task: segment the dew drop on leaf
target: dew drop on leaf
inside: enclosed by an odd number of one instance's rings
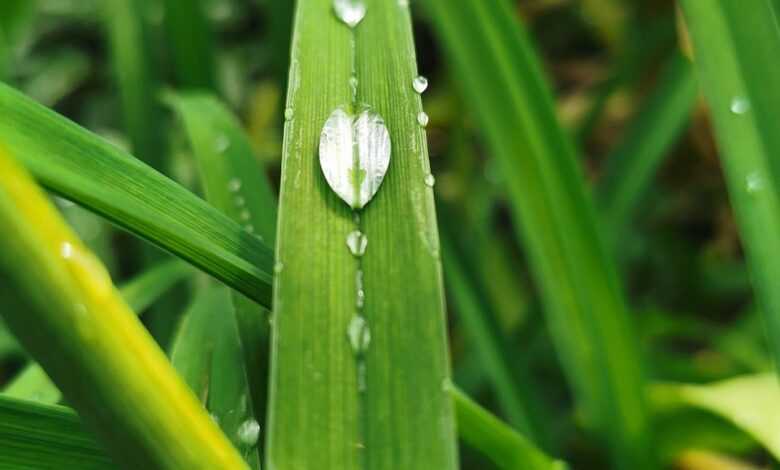
[[[230,146],[230,142],[226,135],[219,135],[215,141],[214,147],[216,152],[221,153],[225,152]]]
[[[287,107],[284,112],[284,117],[286,121],[289,121],[293,119],[294,115],[294,113],[293,108],[289,107]]]
[[[429,173],[430,174],[425,175],[424,180],[425,185],[429,187],[433,187],[435,184],[435,179],[434,175]]]
[[[232,178],[228,183],[228,190],[232,192],[236,192],[240,190],[242,185],[241,180],[237,178]]]
[[[363,0],[334,0],[333,5],[334,12],[339,19],[351,28],[353,28],[362,21],[366,13],[366,6]]]
[[[347,334],[350,345],[353,351],[357,355],[362,355],[369,347],[371,339],[371,333],[367,322],[364,317],[358,315],[354,315],[348,326]]]
[[[428,79],[422,76],[418,76],[413,79],[412,85],[414,90],[419,94],[421,94],[426,90],[428,86]]]
[[[240,425],[237,431],[237,436],[240,442],[246,445],[253,446],[258,442],[260,431],[260,425],[255,419],[248,419]]]
[[[417,115],[417,120],[420,126],[425,127],[426,127],[429,121],[429,116],[423,111],[422,111]]]
[[[374,196],[378,190],[388,169],[391,152],[391,144],[388,131],[381,116],[366,107],[355,116],[341,108],[334,110],[324,124],[320,137],[319,151],[320,165],[326,180],[333,191],[353,209],[359,209],[365,206]]]
[[[367,237],[363,233],[358,230],[356,230],[349,233],[347,237],[346,242],[347,246],[352,254],[357,257],[361,256],[365,253],[367,246],[368,241]]]
[[[745,184],[746,190],[749,194],[755,194],[761,191],[764,187],[764,183],[761,176],[758,172],[752,172],[746,176],[745,180]]]
[[[743,97],[737,96],[732,99],[730,106],[730,111],[734,114],[741,115],[747,112],[750,108],[750,103],[747,99]]]

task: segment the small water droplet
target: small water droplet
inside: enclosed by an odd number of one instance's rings
[[[244,205],[245,204],[245,200],[244,197],[240,196],[236,196],[234,199],[234,204],[239,207]]]
[[[424,184],[429,187],[433,187],[435,184],[435,178],[433,174],[429,173],[424,177]]]
[[[289,121],[293,119],[294,115],[294,113],[293,108],[289,107],[287,107],[284,112],[284,116],[285,120]]]
[[[366,4],[361,0],[334,0],[333,5],[334,12],[339,19],[351,28],[353,28],[362,21],[366,13]]]
[[[362,289],[357,289],[356,308],[361,311],[364,307],[365,303],[365,291]]]
[[[232,178],[228,183],[228,190],[232,192],[236,192],[240,190],[242,185],[241,179],[237,178]]]
[[[73,246],[71,243],[67,242],[63,242],[60,247],[60,253],[63,258],[68,259],[72,257],[73,253]]]
[[[230,146],[230,142],[227,136],[221,134],[217,137],[215,141],[214,148],[216,152],[221,153],[225,152]]]
[[[220,422],[219,417],[214,414],[210,413],[209,416],[214,423],[219,424]]]
[[[421,75],[414,78],[412,84],[414,89],[418,94],[422,94],[426,90],[428,86],[428,79]]]
[[[365,253],[367,246],[368,241],[366,235],[359,231],[360,230],[356,230],[349,233],[347,237],[346,242],[347,246],[352,254],[357,257],[361,256]]]
[[[446,378],[442,379],[441,386],[442,391],[446,393],[450,392],[453,388],[453,384],[450,378],[448,377],[444,377]]]
[[[371,338],[370,330],[367,322],[364,317],[358,315],[354,315],[348,326],[347,334],[349,342],[355,355],[361,355],[366,352],[370,344]]]
[[[426,127],[429,121],[429,116],[423,111],[422,111],[417,115],[417,120],[420,126],[425,127]]]
[[[246,221],[250,220],[251,216],[250,212],[247,210],[242,210],[239,216],[241,220]]]
[[[248,446],[253,446],[257,444],[260,432],[260,425],[255,419],[248,419],[240,425],[237,431],[237,436],[240,442]]]
[[[277,273],[277,274],[282,272],[284,268],[284,266],[282,262],[281,261],[277,261],[274,265],[274,272]]]
[[[250,233],[254,233],[254,227],[252,224],[248,224],[246,225],[245,226],[245,230]]]
[[[342,107],[334,110],[324,124],[320,137],[319,151],[320,165],[324,175],[331,189],[353,209],[359,209],[365,206],[374,196],[378,190],[388,169],[391,153],[391,145],[388,131],[382,118],[368,107],[364,107],[357,115],[348,114]]]
[[[750,194],[754,194],[760,192],[764,188],[764,184],[763,180],[758,172],[752,172],[746,176],[745,180],[746,186],[746,191]]]
[[[741,115],[747,112],[750,108],[750,103],[748,99],[744,97],[738,96],[732,99],[730,106],[730,111],[735,114]]]

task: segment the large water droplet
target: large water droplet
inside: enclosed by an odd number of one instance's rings
[[[418,76],[413,79],[413,88],[418,94],[422,94],[426,90],[428,86],[428,80],[423,76]]]
[[[358,229],[349,233],[346,240],[346,243],[350,251],[353,255],[358,257],[362,256],[365,252],[367,247],[368,240],[366,236],[361,232]]]
[[[319,150],[320,166],[331,189],[352,208],[359,209],[365,206],[377,192],[388,169],[391,152],[391,144],[388,131],[381,116],[366,107],[355,116],[348,113],[343,108],[337,108],[326,121],[321,132]]]
[[[730,105],[730,111],[735,114],[740,115],[746,113],[750,108],[750,103],[747,98],[739,96],[733,98]]]
[[[364,317],[358,315],[354,315],[348,326],[347,334],[349,342],[353,350],[356,355],[362,355],[369,347],[371,339],[371,333],[367,322]]]
[[[240,425],[237,431],[237,436],[240,442],[248,446],[253,446],[257,444],[260,432],[260,425],[255,419],[248,419]]]
[[[433,187],[435,184],[435,179],[434,175],[429,173],[430,174],[425,175],[424,179],[424,183],[426,186]]]
[[[366,4],[361,0],[334,0],[333,5],[334,12],[339,19],[351,28],[354,28],[364,17],[366,13]]]
[[[425,127],[426,127],[429,122],[429,116],[423,111],[422,111],[417,115],[417,120],[420,126]]]

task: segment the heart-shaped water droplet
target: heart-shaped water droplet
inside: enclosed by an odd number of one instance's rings
[[[364,17],[366,13],[366,4],[361,0],[334,0],[333,4],[334,12],[339,19],[351,28],[354,28]]]
[[[388,131],[382,118],[369,108],[363,108],[357,115],[353,115],[341,108],[336,108],[326,121],[321,132],[319,150],[321,168],[331,189],[352,208],[359,209],[363,207],[371,200],[378,190],[388,169],[391,151],[391,145]]]

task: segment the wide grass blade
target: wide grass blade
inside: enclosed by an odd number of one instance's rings
[[[607,158],[604,173],[597,188],[597,199],[609,228],[603,232],[613,239],[620,240],[620,235],[630,223],[633,215],[655,174],[671,146],[687,125],[691,110],[696,100],[698,89],[694,74],[688,59],[677,53],[669,60],[655,91],[647,98],[642,111],[633,121],[625,136]]]
[[[455,430],[451,401],[441,385],[449,376],[437,229],[430,179],[424,128],[418,122],[422,102],[411,86],[417,72],[407,2],[376,0],[365,1],[366,15],[353,30],[335,16],[332,0],[303,0],[297,3],[288,90],[277,244],[277,273],[275,282],[267,463],[268,468],[409,469],[453,470],[457,464]],[[356,215],[328,185],[318,163],[318,146],[323,125],[336,108],[365,102],[384,119],[393,150],[385,180],[372,200]],[[367,249],[362,257],[353,257],[346,243],[348,234],[359,228],[368,237]]]
[[[192,468],[242,469],[247,467],[169,364],[163,353],[117,293],[106,270],[73,234],[29,176],[4,150],[0,150],[0,230],[4,235],[0,252],[0,267],[4,279],[27,304],[27,308],[1,312],[11,330],[20,338],[28,352],[43,366],[89,426],[93,428],[112,454],[127,468],[169,469]],[[36,269],[18,269],[22,263]]]
[[[265,306],[270,306],[273,254],[258,238],[188,191],[107,142],[55,113],[38,105],[9,87],[0,84],[0,139],[43,185],[100,214],[132,232],[185,259]]]
[[[745,251],[756,297],[765,319],[771,348],[776,366],[780,368],[780,291],[777,287],[777,280],[780,276],[780,163],[776,153],[780,147],[780,135],[777,131],[777,117],[780,112],[780,89],[769,84],[780,83],[780,64],[777,60],[780,40],[775,8],[770,0],[755,1],[747,8],[742,3],[725,0],[682,0],[681,6],[693,45],[698,78],[710,108],[730,196]]]
[[[41,404],[0,396],[0,469],[64,469],[77,468],[81,470],[108,470],[116,468],[116,464],[108,457],[102,447],[96,443],[94,437],[84,430],[78,417],[73,411],[65,407]]]
[[[120,287],[120,294],[130,309],[134,312],[143,312],[161,296],[177,283],[189,276],[192,272],[192,268],[179,260],[172,260],[161,264],[151,269]],[[26,367],[2,390],[2,395],[52,404],[59,402],[61,398],[61,393],[38,364],[31,364]]]
[[[525,437],[503,423],[481,407],[456,388],[450,387],[449,391],[454,402],[457,419],[458,435],[468,444],[488,456],[500,470],[566,470],[566,463],[552,459],[537,448]]]
[[[168,94],[167,100],[180,116],[193,148],[207,201],[268,243],[273,243],[276,235],[276,199],[261,165],[254,155],[249,141],[236,118],[213,96],[201,93],[188,92],[179,94]],[[269,330],[268,313],[242,294],[234,291],[232,297],[244,358],[255,414],[259,421],[264,422],[267,395],[269,343]]]
[[[433,22],[460,78],[464,93],[474,112],[489,147],[505,174],[515,225],[523,231],[518,233],[527,250],[533,274],[539,287],[551,332],[570,384],[589,424],[596,427],[611,451],[615,468],[653,468],[651,449],[647,437],[649,427],[643,395],[643,367],[632,325],[613,266],[600,239],[592,205],[587,195],[572,145],[556,119],[551,97],[529,39],[514,18],[515,14],[505,2],[463,1],[456,9],[446,0],[428,0]]]

